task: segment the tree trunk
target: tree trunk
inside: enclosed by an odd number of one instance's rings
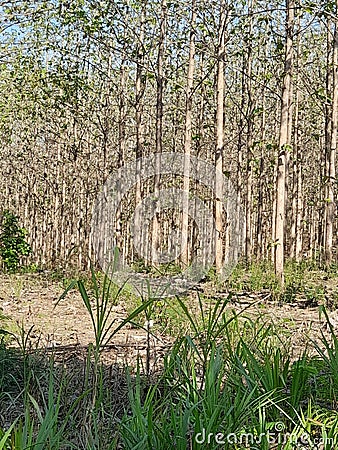
[[[327,182],[327,198],[325,199],[326,205],[326,222],[325,245],[325,261],[326,265],[330,265],[332,261],[333,235],[333,227],[335,212],[335,195],[334,191],[335,179],[335,165],[337,142],[338,108],[338,22],[338,0],[335,1],[336,15],[334,23],[333,51],[332,56],[333,77],[332,80],[332,101],[331,124],[331,135],[329,152],[327,156],[328,165]]]
[[[189,200],[190,178],[190,160],[192,140],[192,102],[193,86],[195,63],[195,25],[196,19],[195,0],[192,0],[191,9],[192,7],[190,27],[189,57],[187,78],[186,99],[185,131],[184,146],[184,167],[183,190],[182,220],[181,261],[185,267],[189,264],[189,259],[188,233],[189,217]]]
[[[142,202],[142,194],[141,161],[139,161],[143,154],[144,134],[143,117],[143,100],[145,89],[145,78],[143,74],[144,56],[144,33],[145,11],[145,6],[143,3],[140,20],[140,32],[137,47],[136,77],[135,88],[135,110],[136,132],[136,175],[135,198],[135,217],[134,219],[135,233],[140,233],[143,229],[141,221],[142,219],[139,208],[136,207]],[[144,251],[146,237],[142,235],[143,236],[138,236],[138,247],[137,249],[138,253],[137,258],[143,258],[141,257],[148,253]]]
[[[216,230],[215,243],[215,260],[216,272],[220,274],[223,264],[223,235],[224,231],[223,216],[223,157],[224,135],[224,64],[225,42],[225,35],[226,17],[225,2],[222,0],[220,7],[219,35],[217,61],[217,89],[216,122],[216,143],[215,166],[216,170],[215,185],[215,226]]]
[[[281,114],[279,136],[279,152],[277,166],[277,184],[276,211],[275,242],[276,246],[275,253],[275,272],[281,284],[284,285],[284,244],[285,222],[286,183],[287,161],[286,153],[290,144],[288,141],[290,135],[289,126],[289,120],[291,100],[292,78],[293,50],[293,32],[294,10],[295,4],[294,0],[287,0],[286,40],[286,46],[284,66],[284,76],[282,94]]]
[[[153,265],[158,265],[157,260],[160,243],[160,226],[159,221],[160,215],[160,211],[158,207],[158,201],[160,193],[160,178],[161,157],[163,146],[162,140],[163,132],[163,87],[164,71],[163,67],[164,53],[164,45],[166,29],[166,19],[167,11],[166,0],[162,0],[161,5],[161,15],[157,62],[157,89],[156,112],[156,138],[155,161],[156,173],[154,181],[154,212],[152,228],[152,247],[151,260]]]

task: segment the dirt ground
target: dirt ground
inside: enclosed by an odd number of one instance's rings
[[[78,291],[74,290],[70,291],[64,299],[59,301],[60,296],[65,290],[61,282],[54,282],[47,276],[31,274],[10,276],[0,275],[0,327],[10,331],[21,339],[22,333],[29,336],[29,350],[42,349],[55,353],[76,353],[80,354],[82,350],[86,351],[88,345],[95,342],[92,323]],[[105,348],[103,352],[104,357],[111,365],[116,364],[134,366],[137,357],[146,358],[147,344],[146,332],[141,329],[127,324],[122,330],[118,332]],[[170,339],[159,335],[151,337],[151,358],[155,366],[170,345]],[[120,303],[112,308],[112,318],[117,326],[127,317],[128,313],[124,304]],[[16,346],[21,344],[13,340],[12,345]]]
[[[3,316],[7,319],[0,319],[0,326],[17,334],[21,328],[30,336],[29,342],[32,349],[37,347],[60,352],[78,348],[86,348],[89,344],[94,342],[94,335],[89,315],[85,308],[78,292],[72,291],[58,304],[58,300],[64,289],[61,282],[51,281],[50,276],[32,275],[0,276],[0,317]],[[327,333],[327,325],[324,318],[320,319],[318,306],[309,307],[299,302],[281,305],[272,302],[268,293],[245,293],[241,292],[234,296],[228,307],[238,312],[245,308],[243,315],[254,318],[260,315],[266,323],[272,322],[278,325],[279,329],[291,336],[291,344],[295,353],[299,355],[310,338],[319,339],[322,330]],[[122,363],[133,364],[137,355],[145,356],[147,345],[147,336],[145,331],[128,325],[115,335],[106,350],[107,356],[111,363]],[[156,337],[151,337],[152,359],[155,365],[170,346],[172,339],[155,332]],[[127,312],[124,304],[119,304],[112,310],[117,324],[127,317]],[[338,332],[338,313],[330,310],[329,314],[332,325]],[[216,295],[227,296],[226,292]]]

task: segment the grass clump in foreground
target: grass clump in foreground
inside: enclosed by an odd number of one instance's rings
[[[166,306],[175,308],[185,326],[164,358],[161,372],[154,374],[149,373],[150,361],[144,367],[141,359],[136,360],[134,368],[120,367],[102,362],[101,351],[123,325],[135,321],[140,314],[146,314],[154,299],[147,299],[121,323],[117,323],[112,316],[112,307],[119,299],[121,292],[107,279],[98,279],[93,271],[90,284],[78,280],[70,286],[78,289],[92,321],[96,341],[85,353],[68,355],[64,358],[42,352],[31,352],[28,344],[30,336],[20,336],[21,350],[16,352],[3,340],[0,349],[0,449],[24,450],[111,449],[169,450],[174,449],[292,449],[296,447],[333,449],[337,447],[338,435],[337,395],[338,391],[338,341],[325,310],[321,310],[328,323],[328,334],[323,333],[319,341],[309,343],[300,355],[292,355],[288,341],[273,324],[264,322],[263,318],[253,319],[232,312],[223,298],[207,305],[202,296],[197,296],[197,309],[192,310],[184,299],[168,300]]]

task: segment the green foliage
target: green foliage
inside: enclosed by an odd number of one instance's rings
[[[145,274],[151,273],[151,267],[147,265],[146,261],[142,258],[139,259],[133,262],[132,267],[132,269],[139,273],[147,273]]]
[[[292,364],[289,350],[286,345],[275,346],[278,341],[277,330],[249,320],[252,336],[244,332],[239,317],[226,321],[222,331],[219,327],[213,328],[210,318],[217,317],[221,305],[210,306],[201,321],[194,318],[188,307],[181,302],[182,313],[191,324],[192,333],[179,338],[165,359],[163,372],[157,382],[144,389],[144,381],[137,371],[136,383],[129,381],[129,390],[131,409],[122,420],[120,434],[125,448],[160,449],[176,448],[181,449],[220,448],[214,437],[219,433],[235,436],[238,441],[247,437],[254,439],[263,436],[257,447],[237,446],[223,439],[222,448],[227,449],[258,448],[267,450],[271,448],[271,437],[284,444],[275,448],[292,450],[297,442],[309,442],[309,448],[315,448],[316,439],[321,439],[325,449],[335,448],[338,437],[338,420],[328,400],[335,400],[331,387],[324,388],[328,371],[333,376],[337,372],[335,347],[336,339],[333,328],[329,326],[333,348],[329,344],[327,338],[315,345],[320,357],[309,357],[306,349]],[[203,434],[212,438],[200,444],[195,437],[202,438]],[[223,340],[216,339],[223,330]],[[323,342],[327,352],[322,351]]]
[[[112,450],[119,448],[144,450],[201,449],[217,450],[220,446],[215,438],[218,432],[224,434],[222,449],[258,448],[268,450],[272,447],[268,436],[282,439],[283,445],[275,445],[276,449],[295,449],[295,439],[307,439],[310,443],[307,448],[315,448],[315,439],[327,439],[323,449],[336,448],[338,437],[337,401],[338,341],[326,310],[322,309],[328,327],[319,341],[310,342],[299,354],[291,354],[289,335],[276,325],[266,322],[264,317],[246,317],[246,309],[237,314],[229,308],[231,297],[207,298],[197,294],[195,302],[190,298],[163,299],[159,303],[147,297],[139,300],[140,305],[121,323],[114,321],[112,306],[121,300],[122,292],[106,277],[92,271],[91,280],[75,280],[61,297],[61,299],[74,287],[78,289],[93,326],[96,346],[89,346],[86,360],[80,370],[82,378],[75,384],[73,377],[74,368],[68,355],[66,364],[60,364],[51,358],[42,371],[28,350],[29,333],[21,336],[20,351],[9,351],[4,342],[0,350],[0,391],[11,400],[20,392],[23,408],[19,419],[11,418],[12,427],[7,430],[0,430],[0,450],[25,449],[41,450],[90,449],[102,448]],[[158,315],[158,308],[174,311],[182,328],[177,328],[176,338],[164,357],[160,372],[153,376],[147,363],[145,372],[142,357],[136,357],[135,366],[123,373],[125,384],[118,380],[118,396],[105,383],[114,376],[110,366],[106,373],[100,359],[100,351],[127,322],[134,324],[140,314],[149,322]],[[112,411],[112,406],[119,402],[123,392],[126,399],[118,414]],[[249,435],[251,439],[262,437],[258,445],[242,444]],[[299,267],[299,273],[293,273],[293,281],[297,282],[308,269]],[[242,443],[237,445],[225,439],[230,435]],[[258,281],[263,271],[256,269],[253,281]],[[203,435],[210,440],[200,444],[196,438],[202,439]]]
[[[6,392],[6,395],[15,395],[19,390],[23,380],[24,374],[24,369],[22,357],[16,349],[8,349],[6,345],[4,339],[0,343],[0,401],[1,399],[1,392]]]
[[[0,450],[9,450],[13,449],[13,448],[10,443],[10,437],[13,429],[15,425],[15,421],[5,433],[0,427]]]
[[[0,255],[7,272],[12,273],[16,272],[20,267],[20,261],[21,257],[31,255],[31,247],[26,241],[27,231],[23,228],[19,226],[19,218],[8,210],[5,210],[2,214],[0,241]]]
[[[112,318],[112,310],[120,298],[123,291],[124,286],[118,288],[105,273],[102,282],[92,267],[91,272],[91,278],[89,287],[81,280],[73,280],[60,297],[58,303],[65,298],[70,290],[77,288],[81,296],[84,305],[90,317],[94,332],[95,340],[95,347],[94,351],[97,359],[102,348],[109,343],[114,336],[128,323],[133,323],[134,319],[148,308],[153,302],[152,298],[142,304],[129,314],[127,318],[117,325],[116,318]]]
[[[228,286],[231,290],[240,291],[252,291],[256,292],[265,291],[269,291],[273,297],[277,297],[280,292],[279,284],[274,272],[272,264],[266,261],[263,261],[258,263],[255,262],[249,265],[243,263],[238,265],[233,272],[228,282]]]
[[[285,266],[285,283],[282,290],[275,275],[273,267],[271,263],[267,261],[254,262],[250,264],[241,263],[236,267],[227,283],[229,290],[237,292],[242,291],[252,293],[259,293],[264,292],[271,294],[271,299],[286,303],[291,303],[299,300],[303,301],[306,305],[316,306],[319,304],[324,304],[328,299],[332,307],[337,303],[338,293],[335,280],[337,279],[337,268],[333,265],[327,268],[321,268],[315,260],[306,260],[299,262],[292,260],[287,260]]]
[[[151,274],[153,276],[165,276],[163,275],[170,276],[180,274],[183,272],[179,265],[173,262],[168,263],[164,264],[160,264],[159,266],[154,266],[148,265],[144,259],[141,258],[133,262],[132,269],[139,273]]]

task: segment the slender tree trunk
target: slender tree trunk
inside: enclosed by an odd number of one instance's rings
[[[217,273],[220,273],[223,265],[223,235],[224,231],[223,216],[223,184],[222,180],[223,174],[223,158],[224,136],[224,64],[225,42],[226,13],[225,4],[226,2],[222,1],[220,7],[219,36],[217,60],[217,90],[216,123],[216,144],[215,165],[216,169],[215,188],[215,226],[216,230],[215,243],[215,264]]]
[[[163,66],[164,56],[164,47],[166,28],[166,23],[167,9],[166,0],[162,0],[161,5],[161,11],[160,30],[157,60],[157,90],[156,113],[156,141],[155,158],[156,174],[154,181],[154,212],[152,228],[152,264],[157,266],[156,259],[159,250],[160,240],[160,226],[159,222],[160,216],[160,211],[158,207],[158,201],[160,193],[160,180],[161,178],[159,173],[161,165],[161,157],[163,146],[162,140],[163,132],[163,92],[164,70]]]
[[[279,151],[277,167],[277,187],[276,210],[276,215],[275,238],[276,242],[275,257],[275,272],[281,284],[284,285],[284,244],[285,222],[286,183],[287,169],[287,157],[286,153],[290,144],[288,140],[290,136],[289,125],[289,120],[291,100],[292,84],[293,45],[293,32],[294,10],[295,4],[294,0],[287,0],[286,42],[286,46],[284,68],[284,76],[282,94],[281,117],[280,121],[279,142]]]
[[[145,5],[143,4],[141,12],[140,23],[140,30],[137,47],[136,81],[135,84],[135,110],[136,132],[136,176],[135,199],[135,221],[134,226],[139,240],[138,244],[139,258],[144,254],[144,246],[146,245],[145,236],[138,236],[142,229],[140,210],[137,206],[142,202],[142,181],[141,172],[142,168],[140,159],[143,154],[144,137],[143,114],[143,100],[145,89],[145,78],[143,74],[144,56],[144,32],[145,10]]]
[[[326,256],[325,252],[326,246],[327,216],[328,210],[326,206],[326,200],[328,197],[328,185],[329,163],[329,158],[331,146],[331,138],[332,134],[331,130],[332,122],[332,104],[331,100],[332,96],[333,76],[333,71],[331,66],[333,58],[333,43],[332,22],[331,17],[327,19],[326,62],[326,93],[325,116],[325,150],[323,153],[321,160],[321,182],[324,186],[321,211],[323,217],[320,229],[320,244],[323,250],[323,255],[320,255],[320,260],[326,260]]]
[[[126,101],[125,97],[126,87],[126,80],[127,76],[126,69],[124,61],[123,60],[120,68],[119,101],[118,131],[118,167],[122,167],[126,151]],[[121,220],[122,211],[121,210],[121,205],[119,205],[116,214],[116,240],[117,246],[121,254],[121,260],[126,257],[128,250],[126,253],[125,249],[128,248],[128,243],[126,242],[129,238],[129,234],[126,234]],[[110,263],[114,263],[111,260]],[[105,160],[105,154],[104,157]]]
[[[335,165],[337,142],[338,108],[338,0],[335,1],[336,15],[334,23],[333,51],[332,56],[333,75],[332,98],[331,127],[331,135],[329,153],[327,156],[328,165],[327,182],[327,198],[325,199],[326,203],[326,227],[325,250],[325,261],[327,265],[330,265],[332,261],[333,237],[333,227],[335,212],[335,195],[334,191],[335,179]]]
[[[300,38],[300,32],[301,28],[300,15],[297,16],[297,39],[296,62],[296,77],[295,84],[296,88],[295,97],[295,109],[294,130],[293,175],[292,198],[291,221],[291,232],[290,253],[290,257],[299,260],[302,250],[302,230],[301,225],[303,212],[302,203],[302,157],[300,147],[300,139],[301,113],[300,108],[301,94],[299,88],[301,69]]]
[[[189,200],[190,178],[190,160],[192,140],[192,104],[193,86],[195,63],[195,27],[196,17],[195,0],[192,0],[191,9],[192,7],[190,26],[189,60],[188,65],[186,96],[185,136],[184,145],[184,167],[183,190],[183,203],[182,226],[181,255],[181,261],[186,267],[189,262],[188,232],[189,216]]]
[[[262,258],[266,258],[267,256],[263,250],[263,248],[266,249],[266,243],[263,239],[263,204],[264,200],[263,189],[263,173],[264,169],[263,156],[266,134],[266,119],[265,104],[266,102],[265,89],[263,89],[262,96],[262,107],[261,130],[261,134],[260,138],[261,142],[260,153],[260,165],[259,169],[258,190],[258,203],[257,212],[256,235],[256,241],[257,243],[256,258],[259,262]]]
[[[253,233],[252,232],[253,225],[252,218],[253,174],[252,165],[253,161],[253,141],[254,121],[253,116],[254,102],[252,96],[252,44],[251,37],[253,25],[253,18],[252,14],[253,6],[253,2],[250,0],[249,13],[250,17],[249,30],[249,39],[246,63],[246,90],[248,102],[247,109],[247,137],[246,141],[247,153],[247,172],[246,195],[246,222],[245,245],[245,253],[247,261],[251,262],[252,240]]]
[[[300,124],[300,113],[299,109],[300,93],[297,88],[295,104],[295,137],[294,141],[295,153],[295,160],[293,164],[293,190],[292,213],[292,223],[291,236],[292,240],[291,245],[291,252],[290,256],[298,261],[301,259],[302,251],[302,229],[303,207],[302,194],[303,196],[302,187],[302,157],[300,147],[300,132],[299,128]]]

